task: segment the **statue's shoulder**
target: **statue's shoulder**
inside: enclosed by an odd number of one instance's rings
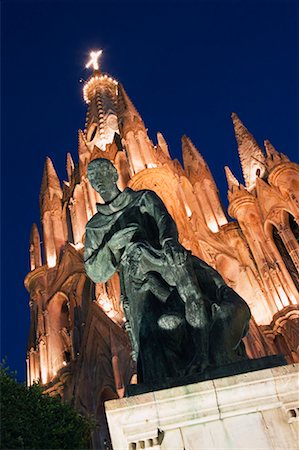
[[[97,212],[87,223],[86,225],[86,229],[92,229],[97,228],[102,215],[101,214]]]
[[[152,190],[146,189],[138,191],[140,195],[141,198],[156,200],[156,199],[160,199],[158,195]]]
[[[145,199],[155,199],[158,197],[156,193],[153,191],[148,189],[144,189],[135,191],[128,187],[122,192],[128,194],[132,199],[140,201],[140,200]]]

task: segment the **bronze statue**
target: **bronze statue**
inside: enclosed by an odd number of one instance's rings
[[[88,177],[92,186],[101,196],[106,204],[97,204],[97,212],[87,224],[84,256],[86,272],[94,282],[105,282],[118,270],[120,277],[122,302],[133,349],[133,357],[137,362],[138,381],[149,383],[161,378],[178,376],[195,372],[202,372],[209,367],[217,367],[246,358],[245,348],[242,339],[247,332],[250,315],[249,307],[239,295],[226,285],[219,273],[203,261],[194,256],[179,243],[176,225],[160,198],[151,190],[134,191],[127,187],[122,193],[117,186],[118,174],[112,163],[108,159],[100,158],[91,162],[88,167]]]

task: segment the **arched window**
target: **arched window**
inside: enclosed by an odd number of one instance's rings
[[[279,252],[288,271],[295,285],[297,290],[299,291],[299,275],[295,265],[287,250],[283,241],[276,227],[274,225],[272,229],[272,234],[274,242]]]
[[[52,372],[55,376],[57,372],[62,366],[64,366],[71,360],[72,354],[72,342],[70,326],[70,315],[68,299],[65,294],[61,292],[57,292],[51,300],[48,306],[48,319],[49,323],[48,338],[49,352],[51,360]]]

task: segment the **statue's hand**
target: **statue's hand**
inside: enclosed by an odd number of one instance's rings
[[[169,264],[177,266],[181,266],[186,262],[187,258],[187,252],[181,244],[180,244],[176,241],[172,239],[169,239],[164,243],[163,248],[164,253]]]

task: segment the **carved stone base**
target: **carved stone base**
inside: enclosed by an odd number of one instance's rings
[[[270,368],[162,390],[106,402],[105,406],[108,423],[114,450],[156,449],[171,450],[242,449],[271,449],[286,448],[294,450],[298,448],[298,423],[299,413],[298,384],[298,364]]]

